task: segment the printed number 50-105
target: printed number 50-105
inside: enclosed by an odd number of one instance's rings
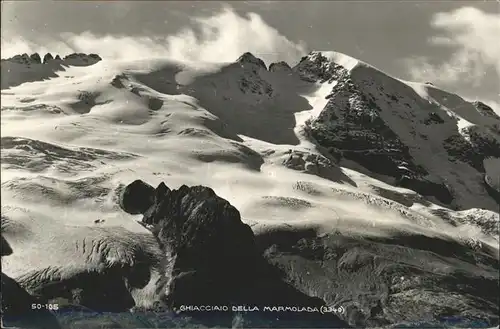
[[[31,303],[31,309],[34,310],[39,310],[43,309],[50,310],[58,310],[59,308],[58,304],[37,304],[33,303],[32,305]]]

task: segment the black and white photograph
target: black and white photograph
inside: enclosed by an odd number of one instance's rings
[[[320,328],[499,328],[500,96],[500,1],[395,1],[59,1],[1,1],[1,328],[21,329]]]

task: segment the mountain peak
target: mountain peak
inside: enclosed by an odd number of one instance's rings
[[[31,61],[35,62],[33,63],[41,64],[41,58],[39,54],[37,53],[35,53],[30,56]]]
[[[332,59],[332,56],[324,56],[330,54],[327,52],[313,51],[302,58],[298,64],[292,69],[298,73],[302,80],[310,82],[324,82],[338,79],[340,75],[344,74],[346,70]]]
[[[247,63],[256,65],[261,67],[267,70],[267,68],[263,60],[254,56],[253,54],[249,52],[246,52],[238,58],[236,62],[243,64]]]
[[[43,61],[44,64],[52,60],[54,60],[54,59],[51,53],[48,53],[44,56]]]
[[[343,67],[348,70],[351,70],[359,64],[361,63],[361,61],[348,55],[339,52],[333,51],[311,51],[308,55],[302,58],[302,60],[308,60],[320,63],[334,63]]]
[[[282,61],[278,62],[270,64],[269,69],[270,72],[282,71],[286,72],[291,71],[291,68],[288,63],[284,62],[285,61]]]

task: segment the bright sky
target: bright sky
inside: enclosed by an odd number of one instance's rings
[[[244,51],[251,51],[268,62],[276,60],[296,61],[309,50],[335,50],[363,60],[396,77],[423,82],[427,81],[471,99],[480,99],[500,110],[500,1],[408,1],[255,1],[236,1],[228,3],[203,1],[181,1],[177,2],[143,1],[5,1],[1,1],[2,58],[25,52],[96,52],[105,57],[145,57],[154,55],[212,61],[233,61]]]

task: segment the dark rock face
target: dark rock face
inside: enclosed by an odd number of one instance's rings
[[[3,236],[0,237],[1,241],[1,256],[7,256],[11,254],[13,252],[10,246],[6,240]]]
[[[165,266],[166,276],[170,278],[167,287],[165,302],[167,308],[178,309],[183,305],[225,305],[230,308],[241,305],[262,307],[272,305],[312,307],[320,307],[325,304],[322,300],[303,294],[283,281],[281,272],[266,262],[257,249],[254,235],[250,227],[242,222],[238,210],[227,201],[217,196],[212,189],[202,186],[189,187],[184,185],[173,191],[162,182],[154,191],[154,201],[150,208],[144,212],[143,223],[148,225],[156,236],[166,254],[168,260]],[[247,320],[256,323],[279,323],[288,327],[301,326],[330,327],[347,327],[347,324],[332,314],[286,312],[282,313],[262,312],[249,312]],[[230,325],[233,316],[232,312],[226,313],[188,312],[190,316],[206,321],[209,317],[213,324],[222,325]],[[127,187],[131,195],[139,195],[133,189],[142,190],[145,184],[136,181]],[[130,199],[120,201],[123,209],[136,209],[136,203]]]
[[[93,53],[92,53],[87,56],[96,60],[100,60],[99,61],[103,59],[97,54]]]
[[[92,65],[102,60],[102,59],[99,55],[95,54],[87,54],[89,55],[82,53],[73,53],[64,57],[64,62],[69,65],[76,66],[85,66]]]
[[[241,65],[245,73],[238,77],[238,82],[240,91],[246,94],[266,95],[270,98],[273,94],[273,86],[268,82],[261,77],[259,73],[259,69],[267,70],[265,63],[261,59],[257,58],[252,54],[247,52],[238,58],[236,65]]]
[[[41,64],[41,58],[39,54],[37,53],[35,53],[31,55],[30,58],[33,62],[37,64]]]
[[[44,64],[54,59],[51,53],[48,53],[44,56],[43,61]]]
[[[154,197],[155,189],[151,186],[147,184],[140,180],[137,180],[125,187],[120,198],[120,205],[123,210],[128,213],[133,214],[141,214],[145,212],[150,208],[154,201]]]
[[[302,58],[298,65],[293,68],[293,71],[297,72],[301,78],[303,80],[311,82],[321,82],[332,81],[341,78],[341,76],[347,75],[348,73],[343,67],[334,63],[330,61],[324,56],[320,53],[312,53],[310,56],[306,56]]]
[[[283,61],[279,62],[270,64],[269,69],[270,72],[276,72],[280,71],[285,72],[291,72],[292,70],[288,63],[287,63]]]
[[[123,74],[119,74],[121,75],[116,75],[111,82],[111,85],[116,88],[120,89],[125,88],[125,86],[122,81],[127,79],[125,75]]]
[[[21,55],[16,55],[11,58],[7,59],[2,59],[2,63],[4,61],[8,61],[10,60],[16,63],[23,64],[29,64],[33,61],[32,60],[28,54],[25,53]]]
[[[201,269],[209,272],[215,267],[231,270],[227,267],[235,267],[242,271],[251,270],[255,254],[253,234],[249,226],[241,222],[239,212],[225,200],[217,196],[214,191],[209,188],[201,186],[188,187],[183,185],[177,190],[172,191],[163,183],[156,189],[154,206],[145,213],[144,222],[148,224],[158,224],[160,220],[167,218],[171,220],[162,223],[162,227],[159,233],[160,239],[168,243],[174,253],[179,255],[181,259],[179,270]]]
[[[336,164],[336,162],[340,155],[332,149],[324,152],[331,152],[332,157],[326,157],[322,155],[313,154],[294,150],[290,150],[284,154],[288,154],[285,159],[282,160],[282,165],[287,168],[311,174],[330,180],[337,182],[346,182],[354,186],[355,184],[348,176],[344,174]]]
[[[450,204],[453,200],[453,195],[445,184],[440,184],[429,181],[423,178],[418,179],[418,178],[405,175],[396,181],[396,185],[415,191],[422,195],[435,197],[438,200],[446,204]]]
[[[265,251],[264,256],[270,263],[277,264],[287,272],[290,283],[302,291],[312,292],[331,305],[339,301],[346,310],[342,317],[355,327],[410,328],[423,327],[416,322],[427,321],[426,328],[442,328],[445,316],[454,316],[457,320],[457,327],[475,327],[469,323],[476,321],[482,323],[481,327],[493,327],[498,325],[498,275],[498,252],[487,247],[479,251],[456,241],[411,234],[386,238],[357,238],[335,233],[318,235],[313,229],[298,230],[285,227],[256,235],[257,245]],[[449,267],[445,264],[456,264]]]
[[[255,271],[256,252],[253,234],[249,226],[241,222],[239,212],[225,200],[217,196],[214,191],[209,188],[201,186],[188,187],[183,185],[177,190],[171,190],[164,184],[160,184],[154,192],[154,201],[152,205],[144,214],[143,222],[154,227],[154,231],[165,250],[173,260],[174,264],[171,270],[172,280],[170,284],[169,306],[175,307],[185,304],[197,304],[210,302],[219,303],[229,300],[227,294],[237,288],[238,284]],[[130,195],[137,195],[134,190],[139,194],[147,183],[136,181],[125,188],[130,191]],[[133,208],[128,199],[120,202],[128,209]],[[225,285],[227,289],[220,289]]]
[[[484,160],[491,157],[496,158],[500,158],[500,135],[495,136],[495,133],[491,131],[483,131],[476,126],[473,126],[462,129],[462,134],[458,134],[451,136],[445,140],[444,147],[452,159],[467,163],[481,173],[485,172],[484,163],[483,165]],[[464,136],[468,136],[467,140]]]
[[[156,190],[152,207],[145,212],[143,222],[155,227],[154,231],[158,236],[159,241],[174,260],[175,264],[172,269],[173,280],[170,285],[170,306],[174,307],[184,304],[196,304],[206,302],[221,302],[227,299],[222,290],[215,294],[218,285],[236,283],[231,277],[238,277],[245,276],[253,271],[256,253],[251,228],[241,222],[238,211],[225,200],[217,196],[211,189],[200,186],[191,187],[183,186],[177,190],[171,191],[165,184],[160,184]],[[193,296],[195,290],[199,292]]]
[[[245,94],[264,95],[271,97],[274,91],[272,85],[260,77],[257,73],[253,72],[249,72],[249,73],[243,76],[239,80],[239,88],[241,92]]]

